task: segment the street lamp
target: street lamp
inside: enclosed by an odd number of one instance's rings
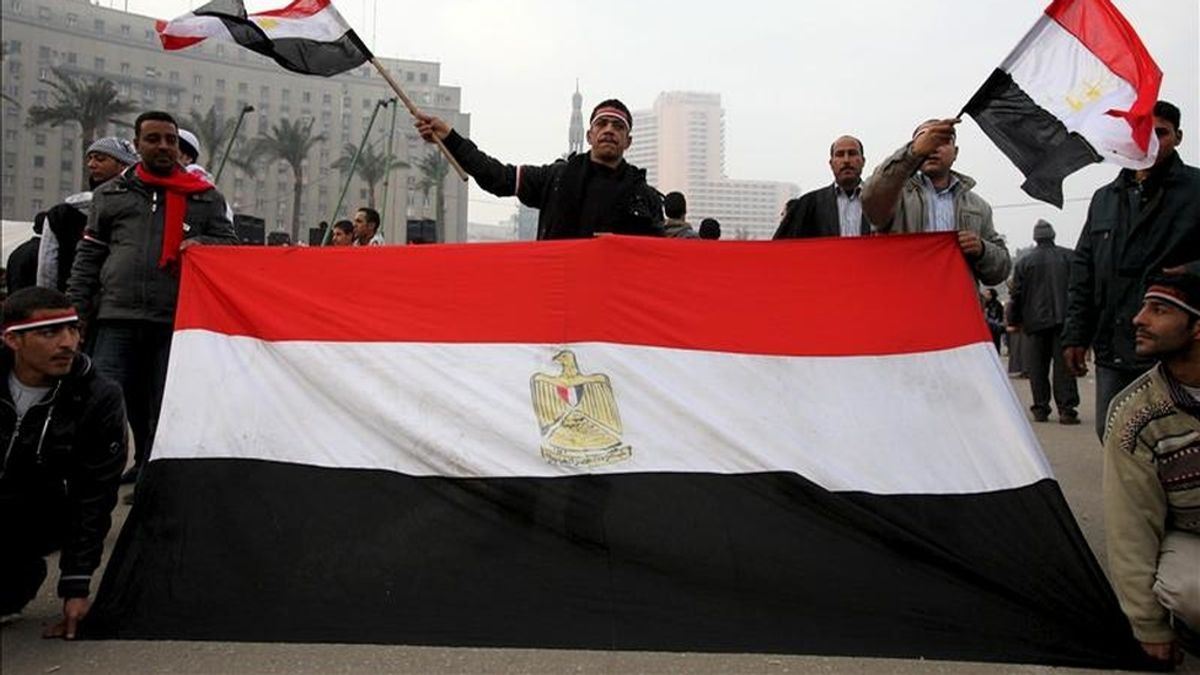
[[[218,183],[228,160],[233,145],[236,140],[245,116],[256,109],[251,105],[245,105],[240,112],[238,119],[226,148],[214,179],[214,183]]]

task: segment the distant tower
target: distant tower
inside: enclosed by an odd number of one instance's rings
[[[579,90],[578,79],[576,85],[576,90],[572,98],[573,108],[571,119],[569,135],[569,154],[578,153],[582,153],[584,149],[585,134],[582,111],[582,96]]]

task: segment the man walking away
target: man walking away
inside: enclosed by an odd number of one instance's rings
[[[1077,412],[1079,397],[1076,379],[1066,364],[1061,347],[1061,333],[1066,313],[1068,284],[1073,251],[1055,245],[1055,231],[1049,222],[1040,219],[1034,229],[1035,249],[1016,263],[1012,293],[1013,303],[1012,324],[1023,332],[1025,339],[1025,369],[1030,381],[1033,403],[1031,410],[1036,422],[1049,420],[1051,391],[1059,413],[1059,423],[1067,425],[1080,424]]]

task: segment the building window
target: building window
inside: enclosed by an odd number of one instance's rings
[[[74,52],[69,52],[66,56],[67,63],[72,64],[76,64],[77,60],[77,54]]]
[[[202,76],[196,73],[193,78],[193,86],[202,86]]]
[[[39,147],[42,147],[46,145],[46,135],[43,133],[35,133],[34,136],[34,144]]]
[[[104,71],[105,67],[105,59],[98,57],[94,59],[94,69],[98,71]]]
[[[74,171],[74,167],[72,159],[63,159],[60,164],[60,171],[63,173],[70,173]]]
[[[177,83],[180,78],[179,71],[171,71],[169,74],[169,81],[173,83]]]
[[[103,33],[105,29],[105,24],[104,20],[100,19],[96,19],[94,22],[94,30],[99,33]]]
[[[281,100],[285,102],[290,101],[290,90],[286,88],[281,91]]]
[[[308,104],[306,103],[311,103],[311,99],[312,97],[311,92],[305,90],[302,94],[302,102]]]
[[[75,27],[78,22],[78,15],[71,13],[66,14],[66,23],[68,27]]]
[[[203,96],[200,94],[193,94],[193,105],[197,107],[201,106],[203,102]]]
[[[37,12],[38,18],[43,20],[51,18],[51,13],[49,7],[39,7]]]
[[[31,210],[35,212],[39,212],[43,210],[45,205],[43,199],[32,199],[31,202]]]
[[[407,82],[413,82],[415,77],[413,72],[410,71],[405,74],[405,78]]]
[[[270,95],[269,87],[265,86],[260,86],[260,99],[268,99]]]
[[[120,28],[120,34],[127,36],[130,34],[130,26],[126,24],[122,24]]]
[[[224,45],[217,44],[216,49],[216,55],[219,57],[223,57],[225,54],[225,49]]]
[[[248,84],[244,82],[239,82],[237,88],[238,94],[248,94]]]
[[[120,72],[123,74],[130,74],[130,64],[127,62],[122,62],[120,65]]]
[[[49,59],[51,56],[51,49],[47,46],[40,46],[38,54],[39,54],[39,59]]]
[[[45,157],[40,155],[35,155],[33,158],[33,166],[36,168],[44,168],[45,164]]]
[[[331,105],[332,99],[332,94],[323,94],[322,99],[322,103],[325,105]]]
[[[5,55],[14,54],[21,54],[21,42],[17,40],[12,40],[3,42],[3,52]]]
[[[35,176],[32,182],[34,191],[35,190],[41,191],[45,189],[45,182],[43,177],[39,177]]]
[[[218,78],[215,82],[216,89],[219,91],[224,91],[225,89],[226,82],[224,79]]]

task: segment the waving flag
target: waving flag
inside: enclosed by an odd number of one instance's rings
[[[558,242],[339,250],[194,247],[187,253],[165,400],[153,455],[88,621],[88,635],[126,638],[341,642],[676,651],[781,652],[1029,662],[1105,667],[1138,665],[1139,648],[1059,489],[997,358],[953,233],[853,240],[706,243],[616,237]],[[665,289],[661,279],[705,279],[687,294]],[[341,288],[361,284],[376,291],[348,302]]]
[[[1163,75],[1130,24],[1108,0],[1055,0],[1003,63],[964,108],[1027,178],[1022,188],[1034,198],[1063,207],[1062,184],[1064,177],[1091,163],[1109,161],[1126,168],[1143,169],[1153,166],[1158,150],[1152,115]]]
[[[285,68],[299,73],[330,76],[358,67],[372,58],[371,53],[329,0],[296,0],[282,9],[247,14],[243,3],[239,0],[217,0],[169,22],[158,21],[156,27],[165,50],[185,49],[209,38],[232,42],[273,59]]]

